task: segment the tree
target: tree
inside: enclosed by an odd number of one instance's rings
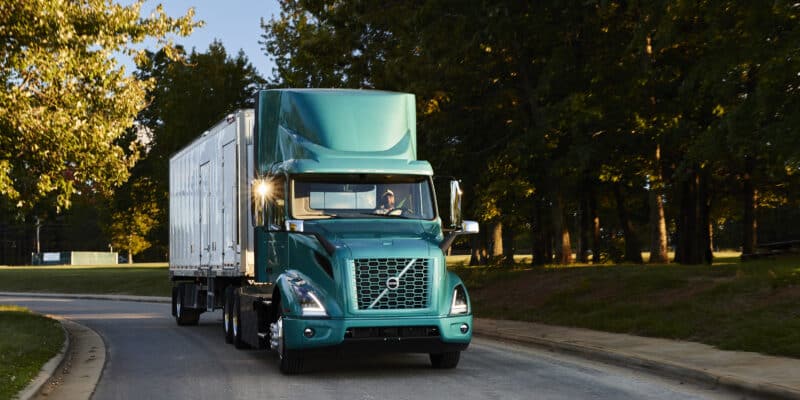
[[[241,108],[253,107],[253,93],[264,83],[241,50],[235,57],[229,56],[222,44],[216,40],[202,53],[194,50],[186,56],[182,47],[177,47],[177,52],[185,58],[185,62],[172,60],[165,51],[146,53],[137,75],[142,80],[151,80],[156,83],[148,98],[148,105],[136,117],[136,126],[128,129],[125,140],[134,143],[137,137],[145,134],[152,138],[145,150],[145,154],[131,171],[131,179],[115,193],[114,221],[136,222],[142,228],[136,235],[141,236],[141,251],[149,249],[153,252],[142,256],[151,259],[162,259],[168,252],[169,230],[168,212],[169,206],[169,157],[230,113]],[[137,208],[137,202],[142,202],[144,208]],[[151,245],[144,246],[145,241]]]
[[[142,52],[131,46],[154,37],[170,56],[175,56],[169,35],[187,35],[200,24],[192,21],[193,9],[180,18],[167,17],[160,4],[149,17],[139,17],[143,0],[124,6],[101,0],[77,1],[24,0],[0,3],[0,152],[0,198],[13,203],[20,212],[30,211],[39,201],[46,201],[49,207],[69,208],[71,195],[84,192],[107,194],[127,179],[129,169],[137,159],[134,153],[127,153],[114,142],[133,122],[139,111],[145,107],[145,94],[153,85],[153,81],[128,75],[113,57],[116,51],[141,61]]]
[[[111,224],[107,227],[112,246],[127,253],[128,264],[133,264],[133,256],[149,248],[153,244],[148,239],[148,235],[155,226],[157,216],[161,214],[157,200],[158,196],[152,181],[142,178],[125,185],[127,190],[122,191],[115,196],[115,211],[112,216]]]
[[[606,248],[616,259],[642,263],[641,250],[651,248],[651,262],[667,262],[667,239],[672,236],[678,262],[692,264],[711,262],[712,221],[744,219],[746,248],[755,246],[756,209],[768,203],[787,204],[800,162],[800,136],[794,133],[800,120],[797,41],[799,9],[791,3],[659,1],[651,2],[600,1],[476,2],[469,7],[452,0],[378,3],[359,0],[334,1],[297,0],[284,2],[280,18],[264,23],[264,48],[276,58],[275,83],[302,86],[362,87],[409,91],[417,94],[421,156],[431,161],[436,172],[465,177],[464,187],[478,194],[476,201],[467,201],[469,212],[493,226],[494,247],[513,254],[513,239],[521,226],[529,226],[533,240],[534,262],[569,261],[572,249],[571,238],[579,237],[579,258],[587,260],[590,241],[595,258]],[[639,230],[649,226],[649,247],[641,244]],[[731,198],[741,199],[743,206],[738,212],[728,205]],[[570,235],[575,224],[580,235]]]

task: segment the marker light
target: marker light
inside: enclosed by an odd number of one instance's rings
[[[269,196],[271,192],[271,185],[267,181],[258,179],[254,181],[253,185],[255,193],[258,199],[263,200]]]

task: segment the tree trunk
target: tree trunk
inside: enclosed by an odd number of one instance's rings
[[[710,264],[713,260],[713,254],[711,250],[710,233],[710,205],[709,178],[694,171],[681,185],[681,190],[679,196],[680,209],[678,223],[678,242],[676,248],[675,261],[682,264],[700,264],[705,263]]]
[[[482,235],[473,234],[470,238],[470,255],[469,266],[476,266],[481,264],[481,257],[480,252]]]
[[[568,226],[566,223],[562,223],[561,236],[561,243],[560,258],[559,263],[563,265],[567,265],[572,263],[572,253],[570,237]]]
[[[660,146],[656,146],[654,174],[650,176],[649,202],[650,208],[650,226],[651,230],[650,241],[650,256],[649,263],[668,263],[667,234],[663,201],[664,197],[663,192],[663,179],[661,174],[660,155]]]
[[[564,206],[561,196],[557,196],[553,204],[552,211],[552,220],[553,232],[555,240],[555,259],[558,264],[566,265],[571,263],[572,255],[568,224],[565,218]]]
[[[128,264],[133,264],[131,248],[132,246],[131,240],[129,235],[128,240]]]
[[[698,213],[698,235],[696,241],[700,247],[698,252],[700,257],[697,263],[712,264],[713,260],[713,252],[711,246],[710,216],[711,206],[711,194],[709,189],[710,183],[710,178],[707,173],[702,171],[697,177],[698,195],[697,203]]]
[[[666,225],[663,202],[663,196],[659,190],[651,189],[649,194],[650,200],[650,213],[651,231],[650,256],[649,263],[668,263],[668,246]]]
[[[502,232],[502,252],[503,250],[502,259],[502,264],[508,266],[514,266],[515,244],[515,231],[512,226],[506,225]]]
[[[678,217],[676,223],[676,228],[677,240],[674,261],[683,264],[687,264],[692,257],[690,253],[691,249],[690,242],[690,238],[694,237],[693,229],[694,225],[692,215],[693,206],[692,197],[692,186],[690,180],[679,183],[680,188],[677,197],[679,208]]]
[[[638,240],[635,229],[627,211],[622,190],[621,185],[615,183],[614,188],[614,192],[619,220],[623,230],[625,245],[625,250],[624,261],[634,263],[643,263],[641,252],[641,246]]]
[[[757,209],[758,193],[753,183],[752,176],[754,169],[754,160],[750,157],[745,157],[745,172],[743,178],[742,192],[744,205],[743,216],[743,231],[742,254],[747,255],[755,253],[757,244],[757,222],[756,213]]]
[[[545,229],[546,221],[544,217],[543,206],[542,202],[538,198],[535,203],[531,227],[532,251],[532,265],[537,266],[542,266],[547,264],[551,261],[546,256],[547,250]]]
[[[600,264],[600,245],[601,241],[600,230],[600,221],[597,209],[597,205],[596,192],[592,192],[592,195],[589,200],[589,209],[591,217],[592,231],[592,262],[596,264]]]
[[[497,222],[492,225],[490,256],[490,260],[494,263],[499,262],[503,254],[503,227],[501,222]]]
[[[593,192],[592,183],[587,179],[584,184],[585,191],[580,195],[581,199],[579,215],[578,234],[578,246],[577,257],[579,262],[584,263],[588,263],[589,260],[588,255],[590,247],[590,233],[592,230],[592,217],[590,209],[591,198],[594,194]]]

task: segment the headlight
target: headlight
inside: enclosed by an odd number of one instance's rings
[[[451,306],[450,314],[452,315],[469,314],[469,307],[467,299],[466,291],[463,285],[459,285],[455,287],[453,294],[453,298]]]
[[[317,296],[313,291],[305,287],[294,286],[294,290],[297,298],[300,304],[303,316],[320,317],[326,317],[328,315],[326,310]]]

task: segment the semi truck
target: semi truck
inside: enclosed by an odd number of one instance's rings
[[[446,268],[445,254],[457,236],[478,232],[478,223],[461,219],[461,190],[458,180],[450,179],[436,201],[432,165],[417,158],[415,98],[412,94],[369,90],[285,89],[258,91],[254,109],[239,110],[225,118],[171,157],[169,175],[170,223],[169,276],[172,283],[172,313],[178,325],[197,325],[201,314],[221,309],[224,340],[238,348],[268,348],[278,353],[280,371],[287,374],[302,373],[306,360],[320,352],[359,355],[361,351],[427,353],[433,368],[455,368],[472,335],[472,313],[468,291],[459,277]]]

